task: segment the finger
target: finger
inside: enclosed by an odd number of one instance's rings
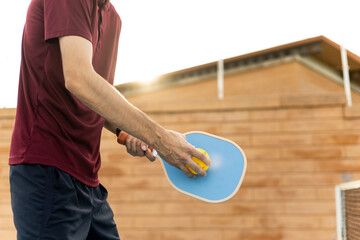
[[[203,153],[195,148],[194,149],[194,153],[193,151],[192,156],[197,158],[203,162],[208,166],[211,166],[212,164],[211,160]]]
[[[132,139],[131,144],[131,150],[135,155],[136,157],[137,153],[137,143],[135,139]]]
[[[190,178],[195,178],[195,175],[192,173],[190,171],[185,165],[181,164],[182,165],[177,166],[184,174]]]
[[[130,135],[126,140],[125,144],[126,146],[127,152],[132,155],[134,156],[134,154],[132,150],[132,138]]]
[[[128,151],[131,155],[136,156],[144,156],[144,154],[140,147],[140,140],[137,139],[133,137],[129,137],[128,144],[127,143],[128,147]]]
[[[154,162],[156,159],[156,157],[154,157],[152,151],[149,149],[148,148],[145,152],[145,156],[152,162]]]
[[[147,148],[146,146],[147,145],[142,142],[143,141],[137,140],[137,146],[136,151],[137,155],[142,157],[145,156],[145,152]],[[145,147],[142,146],[145,145]],[[144,148],[145,150],[145,151],[143,150]]]
[[[192,160],[187,163],[191,169],[201,176],[204,176],[202,177],[206,176],[206,172],[195,162]]]
[[[146,152],[148,148],[148,147],[145,143],[141,142],[141,150],[144,152]]]

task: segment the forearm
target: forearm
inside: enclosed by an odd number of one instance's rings
[[[160,144],[161,137],[165,132],[166,130],[152,120],[141,111],[131,104],[113,87],[104,79],[94,71],[87,71],[85,75],[77,76],[76,81],[68,81],[70,82],[67,86],[68,90],[72,93],[90,108],[105,118],[107,123],[106,127],[110,128],[109,130],[114,131],[114,128],[119,128],[138,138],[151,146],[156,147],[156,145]]]
[[[105,128],[109,131],[115,134],[116,134],[116,127],[111,124],[106,120],[105,119],[104,128]]]

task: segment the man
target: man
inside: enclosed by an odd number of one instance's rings
[[[107,191],[99,182],[97,173],[100,167],[100,156],[99,149],[102,126],[115,133],[118,128],[133,135],[127,139],[126,147],[129,153],[136,156],[144,156],[154,161],[148,146],[154,147],[162,158],[190,177],[194,177],[185,165],[186,163],[201,176],[205,176],[205,172],[190,158],[197,157],[210,166],[211,162],[184,139],[183,135],[163,128],[125,100],[111,85],[113,83],[121,21],[114,8],[108,0],[32,0],[29,6],[22,42],[22,54],[17,111],[9,158],[11,197],[15,226],[20,240],[34,239],[119,239],[112,212],[106,200]]]

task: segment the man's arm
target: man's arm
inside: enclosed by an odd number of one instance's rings
[[[65,81],[65,87],[81,101],[93,110],[105,118],[107,122],[116,128],[119,128],[125,131],[156,149],[161,157],[170,164],[180,169],[185,174],[190,177],[194,176],[187,168],[184,164],[187,164],[196,172],[203,176],[207,174],[190,158],[197,157],[209,166],[211,163],[204,154],[197,150],[187,142],[181,134],[172,131],[168,131],[152,120],[145,114],[127,101],[122,95],[95,71],[92,65],[92,54],[93,48],[91,42],[81,37],[73,36],[66,36],[59,39],[62,58],[63,69]]]
[[[111,124],[107,121],[105,119],[104,127],[109,131],[115,134],[116,134],[116,127]]]

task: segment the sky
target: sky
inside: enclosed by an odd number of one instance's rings
[[[248,53],[316,36],[323,35],[339,44],[343,44],[346,48],[360,57],[360,38],[358,10],[360,6],[360,0],[207,0],[111,0],[122,20],[122,30],[120,36],[118,58],[114,85],[132,81],[149,81],[159,75],[186,68]],[[1,32],[0,45],[0,108],[16,107],[22,32],[25,21],[26,13],[30,0],[17,0],[14,5],[14,1],[2,1],[2,12],[0,19],[0,26]]]

